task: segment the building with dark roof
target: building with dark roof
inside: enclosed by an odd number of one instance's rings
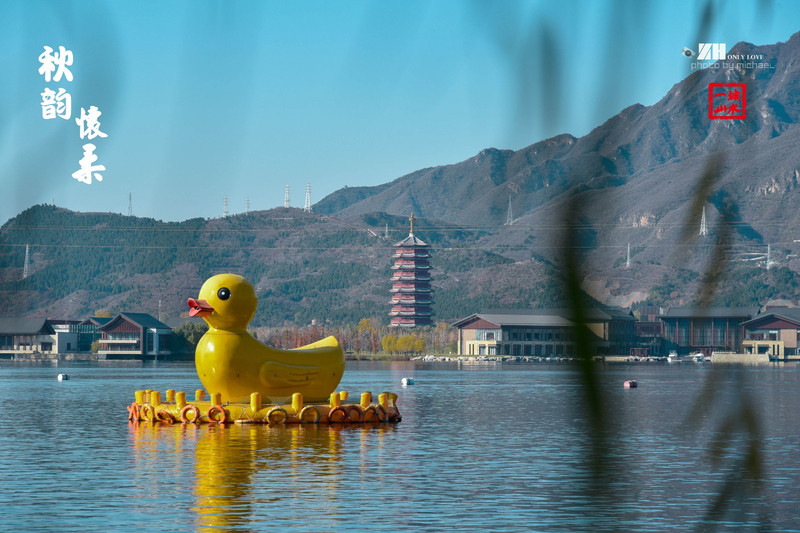
[[[101,334],[99,328],[112,320],[112,317],[91,317],[84,320],[77,325],[73,326],[71,330],[77,334],[78,350],[82,352],[88,352],[92,350],[92,344],[99,341]]]
[[[684,308],[670,307],[667,312],[659,317],[663,323],[663,333],[665,340],[665,349],[674,350],[681,355],[700,351],[709,357],[713,351],[725,351],[740,352],[744,338],[744,329],[742,323],[749,320],[758,313],[758,307],[688,307]]]
[[[45,318],[0,318],[0,354],[6,358],[11,358],[18,354],[49,354],[54,353],[55,331],[49,320]]]
[[[638,345],[642,348],[647,349],[647,353],[651,355],[663,354],[663,323],[658,317],[664,313],[664,310],[657,306],[643,306],[638,309],[639,318],[635,324],[635,331]]]
[[[170,339],[172,331],[169,327],[148,314],[140,313],[122,313],[98,328],[101,333],[99,354],[104,355],[108,358],[122,358],[132,356],[152,357],[156,358],[170,354]]]
[[[567,309],[537,309],[533,310],[495,310],[474,314],[452,324],[459,329],[458,350],[459,355],[501,355],[524,356],[575,356],[574,332],[575,326]],[[594,347],[597,353],[614,354],[627,354],[635,341],[635,319],[629,310],[617,309],[593,309],[585,309],[585,325],[594,335]]]
[[[789,308],[767,307],[767,311],[756,316],[749,320],[742,323],[744,330],[744,339],[742,343],[743,352],[750,354],[767,354],[772,359],[800,359],[800,308]]]
[[[54,336],[55,340],[54,352],[58,354],[62,354],[79,351],[78,340],[78,335],[75,329],[79,323],[79,320],[56,319],[48,319],[55,332]]]
[[[111,316],[107,317],[98,317],[94,316],[89,318],[88,318],[81,322],[81,324],[90,325],[94,325],[100,327],[104,325],[114,319]]]

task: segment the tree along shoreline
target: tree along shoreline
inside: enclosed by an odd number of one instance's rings
[[[408,360],[412,357],[424,354],[456,355],[457,351],[457,329],[444,322],[439,322],[435,326],[418,328],[412,330],[400,329],[382,325],[375,326],[372,319],[364,318],[354,325],[332,326],[309,325],[278,328],[272,327],[258,327],[248,330],[254,337],[264,344],[281,349],[293,349],[309,344],[331,335],[338,339],[348,359]],[[172,330],[181,346],[177,351],[193,354],[197,343],[208,328],[205,322],[187,321]]]

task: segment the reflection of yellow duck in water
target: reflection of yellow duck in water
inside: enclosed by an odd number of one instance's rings
[[[201,288],[198,299],[189,298],[190,316],[200,316],[208,323],[209,329],[197,344],[195,360],[198,375],[207,391],[221,393],[223,402],[247,402],[254,391],[265,397],[287,397],[299,391],[306,401],[326,401],[342,379],[345,366],[343,351],[335,337],[331,336],[314,343],[291,350],[276,349],[262,344],[245,330],[255,313],[258,301],[253,286],[243,277],[232,274],[219,274],[208,279]]]
[[[197,432],[195,452],[195,473],[193,482],[188,476],[183,489],[194,494],[195,532],[255,531],[268,528],[260,524],[266,507],[263,502],[279,502],[288,513],[271,518],[294,521],[294,517],[309,518],[320,513],[320,498],[307,497],[312,494],[324,494],[324,498],[335,499],[343,483],[342,438],[339,431],[320,428],[316,425],[292,425],[275,430],[263,426],[234,424]],[[383,438],[382,427],[360,426],[360,430],[369,435],[372,441]],[[357,433],[347,440],[354,443],[354,452],[358,454]],[[277,530],[291,529],[287,522],[277,522]]]

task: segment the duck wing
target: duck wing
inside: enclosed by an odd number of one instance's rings
[[[272,361],[263,363],[259,371],[259,378],[262,383],[270,387],[284,387],[304,385],[313,380],[319,375],[319,368],[315,366],[298,365],[288,364]]]

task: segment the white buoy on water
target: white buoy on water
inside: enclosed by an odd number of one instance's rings
[[[57,378],[59,382],[60,381],[68,380],[70,379],[68,374],[58,374]]]
[[[406,386],[413,385],[414,383],[414,379],[412,378],[402,378],[401,383],[402,386]]]

